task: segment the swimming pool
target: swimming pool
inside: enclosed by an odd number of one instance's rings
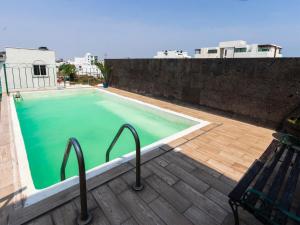
[[[50,190],[65,182],[60,182],[60,168],[68,138],[73,137],[77,138],[82,148],[88,173],[97,170],[101,173],[105,170],[105,155],[106,151],[121,125],[129,122],[137,131],[141,140],[142,153],[151,150],[159,145],[175,139],[185,134],[208,124],[207,122],[162,109],[158,107],[102,90],[96,89],[83,89],[79,90],[63,90],[32,92],[22,93],[23,101],[10,100],[15,108],[13,118],[17,150],[21,172],[21,177],[32,192],[38,193],[44,190]],[[135,144],[130,132],[125,130],[111,153],[110,160],[115,161],[125,161],[134,157]],[[78,174],[77,162],[73,151],[69,159],[66,172],[67,177],[74,181],[74,177]]]

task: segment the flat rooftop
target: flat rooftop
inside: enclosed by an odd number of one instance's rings
[[[93,224],[126,224],[130,225],[141,224],[149,225],[156,224],[182,225],[186,224],[217,225],[229,225],[234,224],[232,213],[228,203],[227,195],[247,170],[254,160],[260,156],[271,142],[274,131],[225,117],[189,106],[184,106],[108,87],[109,91],[116,93],[211,122],[211,124],[142,156],[142,177],[145,188],[142,192],[133,192],[130,186],[134,183],[135,175],[134,160],[119,166],[98,176],[88,180],[88,208],[93,217]],[[76,186],[24,209],[22,207],[22,188],[19,184],[12,137],[10,132],[8,98],[4,95],[1,103],[0,132],[0,169],[2,176],[0,187],[0,224],[41,224],[45,225],[74,224],[80,211],[79,196],[79,187]],[[260,224],[249,214],[241,210],[240,218],[241,224],[248,225]]]

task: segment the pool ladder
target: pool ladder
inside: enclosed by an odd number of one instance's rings
[[[81,212],[80,217],[77,218],[77,223],[80,225],[84,225],[90,223],[92,219],[92,216],[88,213],[87,206],[87,199],[86,182],[85,165],[83,153],[80,145],[77,139],[75,138],[70,138],[68,141],[63,160],[61,167],[61,181],[65,180],[65,170],[66,166],[69,156],[71,148],[73,145],[76,155],[78,164],[79,174],[80,194]]]
[[[64,155],[63,161],[61,167],[61,181],[65,180],[65,170],[71,149],[72,145],[74,149],[76,154],[78,164],[79,174],[80,194],[81,212],[80,217],[77,218],[77,223],[80,225],[85,225],[90,223],[92,219],[92,215],[88,213],[87,204],[87,193],[86,182],[85,165],[83,153],[80,144],[76,138],[69,138]],[[106,162],[108,162],[110,157],[110,153],[123,131],[127,128],[131,132],[133,136],[135,141],[136,151],[136,183],[132,186],[133,190],[138,191],[143,190],[143,186],[141,182],[141,159],[140,142],[139,137],[134,127],[129,124],[123,124],[120,128],[106,152]]]
[[[143,185],[141,183],[141,165],[140,167],[141,162],[140,143],[139,137],[134,127],[129,124],[125,124],[120,127],[120,128],[106,152],[106,162],[109,162],[109,159],[110,153],[112,149],[118,140],[123,131],[127,128],[132,134],[134,138],[135,142],[136,152],[136,182],[133,186],[132,188],[136,191],[139,191],[143,189]]]
[[[23,98],[19,91],[17,91],[15,95],[14,93],[14,99],[19,101],[23,101]]]

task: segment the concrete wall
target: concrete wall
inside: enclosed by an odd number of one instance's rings
[[[179,100],[185,102],[216,109],[227,112],[234,116],[248,119],[270,127],[277,127],[286,116],[296,108],[300,106],[300,58],[279,58],[275,59],[164,59],[112,59],[106,60],[107,64],[113,67],[112,76],[112,86],[134,92],[163,98]]]
[[[49,87],[55,87],[57,82],[55,58],[55,51],[46,50],[30,49],[14,48],[5,48],[6,58],[5,62],[8,88],[11,91],[31,89]],[[46,65],[46,75],[34,75],[33,69],[33,65]],[[2,88],[5,84],[3,66],[0,63],[0,74],[2,82]]]
[[[29,49],[17,48],[5,48],[6,56],[6,63],[11,65],[16,64],[18,65],[23,64],[31,64],[29,65],[36,64],[40,64],[55,65],[55,52],[50,50]]]

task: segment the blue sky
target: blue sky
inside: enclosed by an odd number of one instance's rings
[[[300,56],[300,0],[134,0],[111,0],[107,1],[97,0],[53,0],[49,1],[43,0],[9,0],[1,2],[0,25],[0,49],[6,46],[35,48],[41,46],[46,46],[56,51],[57,57],[69,58],[82,55],[86,52],[90,52],[102,58],[106,53],[108,58],[141,57],[152,57],[157,50],[170,49],[180,49],[187,50],[192,55],[195,48],[216,46],[219,41],[244,39],[250,43],[275,43],[282,46],[284,56]]]

